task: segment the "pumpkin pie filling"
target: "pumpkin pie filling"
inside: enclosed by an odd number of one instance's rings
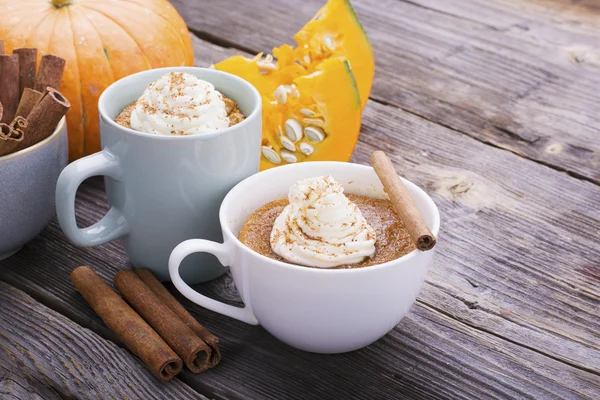
[[[341,246],[345,246],[352,251],[358,247],[364,250],[369,243],[360,243],[371,238],[369,229],[364,228],[364,235],[356,231],[347,234],[337,235],[334,231],[335,240],[322,238],[323,233],[300,233],[300,235],[315,235],[300,243],[303,247],[314,245],[314,241],[326,240],[329,250],[321,246],[313,251],[317,253],[327,253],[332,249],[342,257],[337,257],[338,265],[315,264],[325,259],[317,254],[312,266],[304,262],[298,262],[301,258],[292,259],[289,252],[282,252],[275,243],[273,239],[282,234],[276,227],[278,218],[285,214],[286,207],[290,207],[290,200],[284,198],[272,201],[262,206],[251,214],[240,230],[238,237],[241,242],[251,249],[264,256],[280,261],[310,267],[336,269],[360,268],[377,265],[397,259],[413,251],[415,246],[404,223],[389,200],[353,194],[344,195],[351,204],[357,206],[367,224],[373,230],[375,238],[372,254],[364,257],[360,262],[344,262],[349,259],[343,251],[337,251]],[[288,244],[292,241],[298,240],[298,228],[295,234],[288,235],[281,243]],[[300,225],[306,225],[306,218],[302,215]],[[332,221],[344,222],[336,216],[332,216]],[[331,204],[331,197],[325,200],[326,207]],[[351,238],[344,243],[340,236]],[[361,223],[359,218],[350,223]],[[307,204],[308,210],[315,205]],[[306,248],[301,248],[299,252],[304,252]],[[285,223],[290,223],[289,217]],[[329,261],[335,257],[328,257]],[[330,229],[333,224],[328,224]]]

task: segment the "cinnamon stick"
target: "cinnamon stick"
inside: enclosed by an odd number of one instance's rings
[[[13,50],[13,54],[17,54],[19,58],[19,95],[22,96],[25,88],[33,88],[35,84],[36,74],[37,49],[33,48],[21,48]]]
[[[24,134],[23,129],[27,127],[27,122],[24,118],[20,117],[16,117],[10,124],[0,123],[0,156],[2,156],[10,154],[16,150],[19,144],[24,138]]]
[[[4,40],[0,39],[0,54],[5,54],[5,45]]]
[[[19,60],[18,55],[13,54],[13,55],[0,54],[0,101],[3,105],[3,115],[0,122],[9,123],[13,120],[19,101]]]
[[[18,106],[15,115],[20,116],[27,118],[32,110],[39,102],[44,95],[40,92],[28,87],[24,89]]]
[[[129,350],[139,357],[154,375],[161,380],[166,381],[170,380],[181,371],[183,366],[182,361],[177,355],[153,329],[99,276],[88,266],[80,266],[71,273],[71,280],[86,301],[112,331],[116,333]]]
[[[62,58],[51,54],[45,54],[41,59],[37,75],[35,79],[35,84],[34,89],[43,93],[48,87],[59,90],[66,61]]]
[[[393,205],[403,221],[416,247],[420,250],[430,250],[436,245],[436,239],[427,226],[413,199],[412,199],[395,170],[391,161],[383,151],[375,151],[371,156],[370,161]]]
[[[164,286],[154,275],[149,269],[143,268],[134,270],[139,277],[154,293],[158,297],[162,303],[166,304],[179,318],[206,343],[210,346],[211,350],[208,367],[213,368],[220,362],[221,358],[220,350],[218,346],[219,339],[206,328],[199,323]]]
[[[46,87],[47,92],[39,102],[32,109],[27,118],[29,125],[25,131],[25,138],[19,145],[19,150],[33,145],[43,140],[52,134],[61,118],[66,114],[70,107],[69,101],[56,90],[50,87]]]
[[[209,347],[189,328],[181,321],[173,311],[163,303],[159,299],[147,285],[132,271],[123,270],[117,273],[114,279],[115,286],[127,301],[154,329],[183,360],[186,365],[192,372],[197,373],[206,370],[210,351]]]

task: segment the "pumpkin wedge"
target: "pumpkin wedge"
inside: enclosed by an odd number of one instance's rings
[[[261,93],[270,93],[277,85],[273,86],[273,82],[290,84],[294,78],[316,71],[320,63],[329,58],[341,58],[348,61],[357,83],[361,101],[361,109],[365,106],[370,93],[374,74],[374,58],[371,44],[352,7],[348,0],[330,0],[317,13],[294,37],[298,45],[295,49],[287,43],[273,49],[273,55],[268,54],[263,58],[263,52],[252,58],[248,58],[241,56],[233,56],[214,65],[216,69],[222,70],[239,76],[243,76],[254,84]]]
[[[292,49],[288,44],[272,50],[282,69],[287,68],[294,70],[298,62],[303,68],[305,73],[310,73],[316,70],[319,63],[326,59],[334,57],[340,57],[348,60],[358,86],[362,108],[366,105],[370,92],[374,75],[374,55],[370,42],[351,5],[348,0],[330,0],[317,13],[294,37],[297,44],[296,49]],[[293,50],[293,54],[289,53]]]
[[[371,45],[348,0],[330,0],[294,37],[298,45],[297,49],[285,44],[273,49],[273,55],[260,53],[255,57],[233,56],[214,65],[216,69],[231,73],[246,79],[258,89],[263,99],[263,138],[261,170],[281,164],[312,160],[327,160],[348,161],[357,142],[360,129],[361,112],[368,99],[374,74],[374,60]]]
[[[295,78],[290,85],[280,84],[271,96],[263,96],[263,141],[261,150],[262,154],[260,168],[264,170],[281,164],[305,161],[329,160],[334,161],[349,161],[359,136],[361,120],[361,109],[359,93],[354,78],[347,61],[335,58],[323,61],[313,73]]]

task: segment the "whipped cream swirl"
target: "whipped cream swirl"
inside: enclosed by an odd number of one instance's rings
[[[161,134],[189,135],[213,132],[229,127],[229,120],[222,94],[216,90],[212,84],[187,73],[181,73],[171,72],[149,85],[138,100],[134,109],[131,114],[130,122],[132,129],[148,133]]]
[[[357,263],[374,254],[376,237],[374,229],[369,225],[356,204],[352,203],[343,193],[343,187],[331,176],[306,179],[298,182],[290,188],[288,197],[289,203],[275,221],[270,237],[270,243],[273,251],[289,262],[312,267],[325,268]]]

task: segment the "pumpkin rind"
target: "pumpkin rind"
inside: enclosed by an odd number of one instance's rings
[[[0,38],[4,39],[7,53],[18,47],[38,47],[38,57],[49,53],[61,56],[67,61],[60,90],[70,101],[71,109],[67,114],[70,159],[76,159],[100,150],[97,102],[102,91],[114,81],[131,74],[145,69],[194,64],[192,43],[186,25],[175,9],[165,0],[78,0],[56,7],[49,2],[24,2],[17,0],[0,0],[0,9],[4,10],[0,29]]]

